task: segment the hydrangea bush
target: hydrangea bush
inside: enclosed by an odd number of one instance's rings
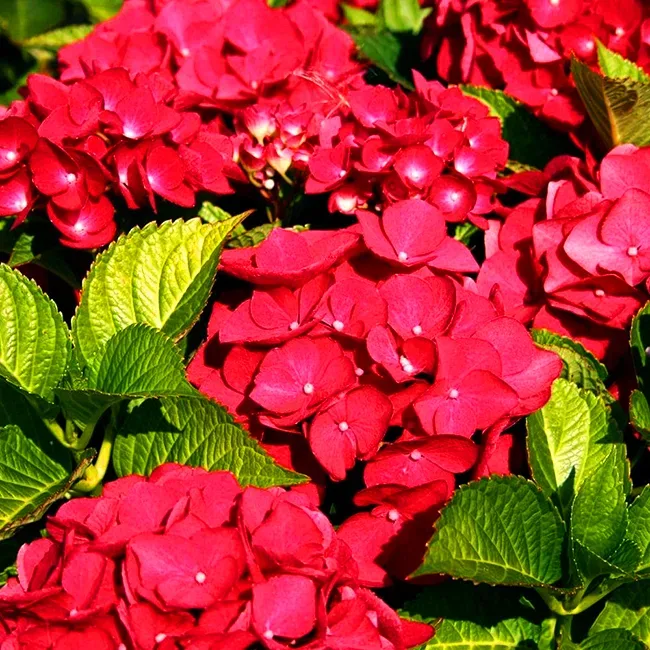
[[[650,9],[639,0],[619,4],[582,0],[439,1],[374,0],[48,0],[29,17],[17,2],[0,5],[1,40],[25,65],[0,76],[0,276],[0,650],[282,650],[367,650],[525,648],[544,650],[642,650],[650,647],[650,302]]]

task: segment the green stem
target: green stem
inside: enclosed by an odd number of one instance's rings
[[[60,425],[56,421],[52,420],[44,420],[44,422],[47,427],[57,440],[64,446],[69,447],[69,442],[68,444],[66,433]]]
[[[113,407],[111,420],[107,427],[95,464],[88,467],[84,475],[84,478],[75,484],[73,490],[76,492],[89,493],[95,490],[102,481],[108,469],[112,453],[113,446],[116,435],[116,428],[115,424],[116,414],[116,409]]]
[[[612,580],[606,581],[591,593],[585,596],[586,587],[582,589],[563,603],[554,596],[547,589],[541,588],[536,589],[537,592],[548,607],[553,613],[561,617],[572,616],[582,613],[594,605],[607,596],[621,585],[625,583],[625,579]]]

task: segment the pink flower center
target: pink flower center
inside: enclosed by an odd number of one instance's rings
[[[553,88],[550,90],[550,94],[553,96],[557,96],[559,93],[558,89],[557,88]]]
[[[274,633],[270,630],[266,630],[263,634],[264,638],[268,639],[266,640],[270,640],[274,637]]]
[[[333,328],[337,331],[339,332],[343,330],[344,328],[344,324],[343,322],[339,320],[335,320],[332,324]]]
[[[407,260],[408,259],[408,255],[406,252],[402,251],[398,253],[398,259],[403,262]]]
[[[185,47],[181,49],[181,55],[186,58],[190,56],[191,54],[190,50],[186,47]]]
[[[297,321],[293,321],[289,326],[289,329],[292,331],[296,330],[299,326],[299,324]]]
[[[310,383],[306,383],[303,387],[303,391],[306,395],[310,395],[313,394],[314,390],[314,385]]]
[[[458,390],[454,388],[449,391],[448,396],[451,399],[457,399],[459,396],[459,392]]]
[[[361,368],[357,367],[355,370],[355,372],[356,376],[360,377],[363,376],[365,371]]]
[[[559,6],[560,2],[560,0],[549,0],[549,2],[552,6],[556,7]]]
[[[620,27],[617,27],[615,30],[615,35],[620,38],[621,37],[625,35],[625,31],[624,28]]]
[[[73,173],[68,173],[66,177],[67,182],[70,184],[72,184],[76,182],[77,178],[77,176]]]
[[[602,289],[596,289],[594,292],[595,296],[600,297],[606,296],[605,295],[605,291]]]
[[[638,255],[638,247],[634,246],[632,246],[627,249],[627,255],[631,257],[634,257]]]
[[[421,459],[422,455],[420,451],[416,450],[415,450],[410,453],[410,459],[414,461],[418,461]]]
[[[345,177],[347,173],[346,170],[341,169],[339,173],[340,178],[341,178]]]
[[[136,139],[137,137],[137,132],[132,129],[128,127],[124,127],[123,131],[123,135],[127,138],[132,139]]]
[[[251,83],[251,87],[253,90],[257,90],[259,87],[259,82],[257,81],[252,81]]]
[[[399,518],[399,513],[397,510],[393,509],[387,513],[387,517],[390,521],[394,522],[398,520]]]
[[[17,158],[17,153],[14,151],[8,151],[5,156],[8,161],[12,162],[16,160]]]
[[[343,421],[338,424],[338,427],[341,432],[345,432],[348,431],[349,427],[348,423],[344,421]]]
[[[412,328],[412,331],[415,336],[420,336],[422,333],[422,327],[419,325],[417,325]]]
[[[156,643],[162,643],[167,637],[167,635],[163,633],[160,633],[156,635],[154,639]]]
[[[206,580],[207,577],[205,573],[204,573],[200,571],[196,573],[195,577],[195,581],[199,584],[203,584]]]
[[[26,208],[28,203],[25,197],[22,198],[17,200],[15,204],[15,209],[20,212]]]

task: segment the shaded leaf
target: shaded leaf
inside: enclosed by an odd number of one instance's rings
[[[634,542],[640,548],[641,554],[641,558],[636,571],[641,572],[650,571],[650,486],[646,486],[628,509],[628,523],[627,538]]]
[[[64,19],[65,14],[62,0],[39,0],[37,8],[33,3],[24,0],[0,0],[0,27],[10,35],[12,40],[19,42],[52,29]]]
[[[645,645],[635,636],[630,631],[618,629],[619,630],[608,630],[601,632],[589,637],[579,645],[580,650],[646,650]]]
[[[598,616],[591,629],[589,634],[594,635],[605,630],[620,629],[626,629],[645,643],[650,645],[650,581],[647,580],[621,586],[608,599],[604,608]]]
[[[30,49],[45,50],[53,53],[57,52],[60,48],[85,38],[94,28],[90,25],[67,25],[67,26],[34,36],[26,40],[22,43],[23,47]]]

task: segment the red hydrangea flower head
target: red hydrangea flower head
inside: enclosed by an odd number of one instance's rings
[[[357,563],[326,517],[301,494],[280,489],[241,488],[230,474],[168,464],[157,468],[148,479],[134,475],[106,484],[102,497],[75,500],[64,505],[47,523],[48,536],[21,547],[17,562],[18,574],[0,590],[1,640],[6,647],[73,648],[91,647],[96,650],[225,647],[241,650],[261,646],[275,650],[296,647],[352,647],[360,638],[370,650],[403,649],[425,642],[434,634],[431,626],[403,621],[385,603],[359,585]]]

